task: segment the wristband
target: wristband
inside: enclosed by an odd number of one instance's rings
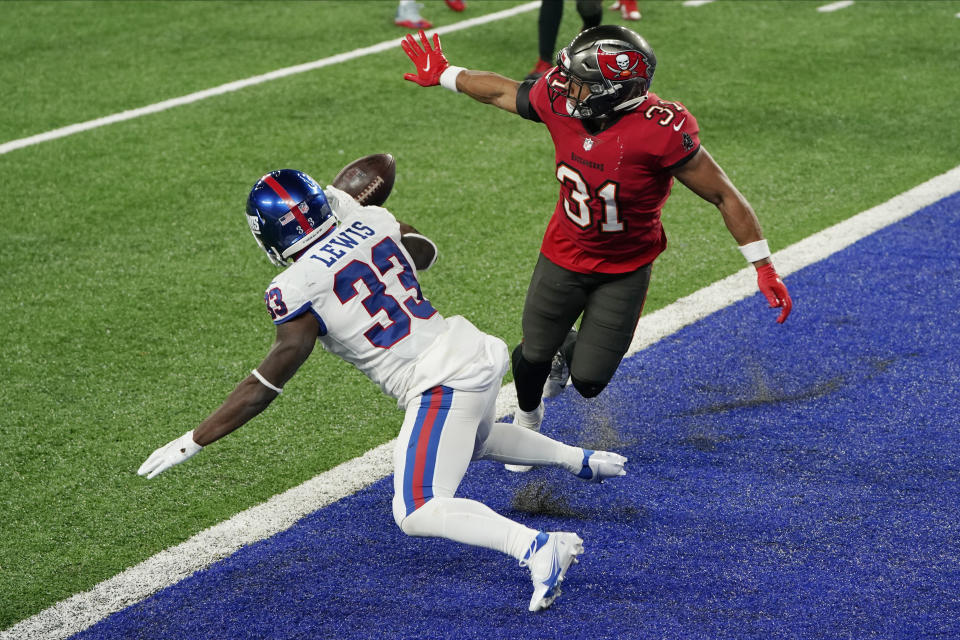
[[[272,384],[263,377],[256,369],[252,369],[251,374],[257,378],[259,382],[268,388],[278,393],[282,393],[283,389]]]
[[[751,263],[770,257],[771,254],[769,248],[767,240],[765,239],[739,246],[739,249],[746,260]]]
[[[466,68],[455,66],[449,66],[440,74],[440,82],[441,86],[454,92],[459,93],[456,84],[456,79],[460,72],[464,71]]]

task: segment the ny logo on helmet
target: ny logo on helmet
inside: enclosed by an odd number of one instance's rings
[[[633,78],[648,78],[648,63],[644,55],[640,51],[632,50],[617,53],[604,51],[599,44],[597,51],[598,66],[604,78],[611,80],[625,80]]]

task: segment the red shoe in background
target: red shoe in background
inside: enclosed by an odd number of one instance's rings
[[[395,18],[395,25],[412,30],[428,29],[432,27],[432,23],[421,16],[419,10],[424,5],[416,2],[400,2],[397,11]]]
[[[619,0],[618,4],[621,12],[621,16],[626,20],[641,20],[641,14],[638,8],[637,0]]]
[[[465,10],[466,4],[464,0],[445,0],[448,7],[454,11],[461,12]]]
[[[526,80],[539,78],[544,73],[554,66],[550,63],[538,58],[538,60],[533,70],[526,76]]]

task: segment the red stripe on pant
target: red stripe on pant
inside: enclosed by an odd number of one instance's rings
[[[443,396],[442,388],[437,387],[431,391],[429,408],[418,438],[412,481],[412,490],[415,508],[420,508],[426,501],[423,492],[423,479],[425,472],[428,454],[428,449],[432,430],[436,422]]]

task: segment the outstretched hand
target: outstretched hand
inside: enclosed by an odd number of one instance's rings
[[[404,51],[416,66],[417,73],[405,73],[404,79],[414,82],[424,87],[438,85],[440,81],[440,75],[450,65],[442,51],[438,33],[433,33],[433,46],[423,30],[419,30],[419,34],[422,44],[417,42],[411,34],[407,34],[401,44]]]
[[[792,301],[785,285],[771,263],[757,267],[758,283],[759,288],[766,298],[771,308],[781,308],[782,310],[777,320],[778,323],[784,323],[792,309]]]
[[[155,450],[140,467],[137,473],[150,479],[175,465],[185,461],[204,448],[193,441],[193,429],[175,440]]]

